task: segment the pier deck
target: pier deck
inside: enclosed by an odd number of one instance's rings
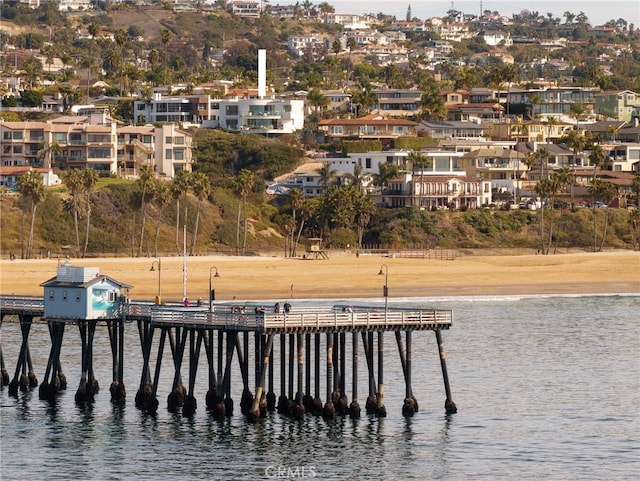
[[[404,308],[357,305],[353,306],[339,305],[331,306],[297,307],[287,313],[257,312],[253,311],[259,304],[217,303],[213,305],[211,311],[206,307],[183,307],[176,305],[156,305],[151,302],[131,302],[122,304],[111,319],[130,321],[148,321],[154,326],[177,327],[207,327],[217,329],[260,332],[264,334],[294,332],[313,332],[423,330],[449,329],[452,323],[452,311],[448,310]],[[44,298],[35,296],[9,296],[1,295],[0,300],[0,312],[9,315],[27,315],[35,317],[44,317]],[[56,318],[46,318],[55,322],[74,323],[82,319]]]

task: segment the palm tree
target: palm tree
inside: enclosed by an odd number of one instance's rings
[[[632,190],[635,195],[636,201],[636,206],[639,211],[640,209],[640,174],[635,174],[632,183]]]
[[[70,192],[74,222],[74,227],[76,243],[76,253],[80,252],[79,227],[78,217],[79,217],[81,195],[83,191],[83,175],[81,171],[76,168],[61,172],[63,180]]]
[[[421,115],[423,119],[440,120],[447,118],[447,110],[444,99],[440,94],[438,86],[434,80],[424,85],[420,101]]]
[[[579,131],[579,121],[585,110],[584,104],[580,103],[572,103],[569,107],[569,111],[570,115],[576,119],[576,130]]]
[[[330,99],[323,95],[321,91],[316,89],[311,89],[313,90],[309,91],[306,98],[308,103],[313,107],[315,112],[318,113],[322,109],[326,108],[330,103]]]
[[[52,168],[53,164],[56,157],[62,154],[63,150],[59,142],[54,140],[50,143],[44,142],[41,149],[39,150],[38,154],[42,156],[43,162],[43,166],[46,168]]]
[[[175,241],[175,245],[177,254],[180,254],[179,240],[180,224],[180,199],[184,196],[185,208],[184,222],[187,223],[187,205],[186,198],[190,185],[190,174],[188,171],[182,170],[176,174],[171,183],[169,189],[173,198],[176,203]]]
[[[324,189],[325,194],[326,194],[328,186],[334,182],[337,172],[337,171],[331,168],[331,164],[328,162],[324,162],[322,166],[315,171],[319,174],[319,183]]]
[[[44,200],[45,190],[44,182],[40,173],[32,169],[28,173],[18,178],[17,185],[18,190],[22,196],[25,209],[28,207],[30,212],[30,227],[26,253],[21,257],[30,259],[33,247],[34,230],[36,211],[39,204]]]
[[[373,106],[377,103],[377,98],[375,94],[371,92],[371,86],[367,85],[364,89],[357,89],[350,92],[352,96],[352,103],[358,106],[358,113],[368,113]]]
[[[602,185],[601,196],[602,202],[606,205],[608,205],[617,197],[618,193],[617,188],[612,184],[608,182],[603,182]],[[603,233],[599,249],[599,251],[602,251],[606,238],[608,227],[609,214],[610,210],[609,208],[605,208],[605,217],[604,224]]]
[[[361,192],[360,192],[355,199],[354,203],[355,219],[358,241],[358,246],[362,249],[362,244],[364,231],[376,209],[375,203],[371,197]]]
[[[95,22],[91,22],[88,27],[88,32],[91,36],[89,43],[89,56],[87,60],[86,58],[86,63],[88,71],[87,84],[87,102],[89,101],[90,97],[91,72],[94,65],[93,51],[93,47],[96,42],[96,37],[100,30],[100,26]]]
[[[146,202],[148,193],[148,189],[154,177],[154,173],[152,167],[149,165],[142,165],[139,170],[139,177],[136,183],[141,189],[141,226],[140,239],[137,254],[140,258],[145,237],[146,223]]]
[[[299,188],[294,188],[289,191],[289,199],[292,209],[292,219],[294,224],[294,228],[291,232],[291,237],[289,257],[295,257],[296,253],[296,243],[294,243],[294,239],[295,227],[297,224],[297,211],[301,206],[304,200],[304,195]],[[301,219],[301,225],[304,223]]]
[[[154,257],[158,257],[158,242],[161,224],[162,224],[163,213],[164,207],[171,201],[171,194],[166,182],[156,178],[152,188],[153,194],[153,202],[158,211],[154,240]]]
[[[422,208],[422,199],[424,187],[424,169],[431,166],[431,160],[425,155],[418,151],[412,150],[407,157],[407,159],[412,165],[412,170],[415,175],[415,168],[418,167],[420,168],[420,176],[419,199],[418,206]],[[414,186],[415,188],[415,181]]]
[[[166,65],[167,67],[169,61],[168,54],[168,44],[170,43],[171,39],[171,32],[167,29],[166,28],[162,30],[161,35],[161,41],[164,46],[165,52],[165,56],[164,60],[165,64],[165,68],[164,70],[165,72],[164,83],[166,86]]]
[[[242,207],[243,221],[243,238],[241,254],[244,256],[245,252],[247,239],[248,221],[246,202],[247,197],[253,188],[255,181],[255,177],[253,172],[247,169],[242,169],[237,176],[234,182],[234,186],[236,191],[240,197],[241,203],[239,200],[238,208],[236,234],[236,255],[238,254],[240,241],[239,240],[241,209]]]
[[[605,241],[608,224],[609,209],[605,207],[605,216],[602,239],[598,250],[597,233],[597,216],[598,208],[595,200],[601,200],[606,204],[616,197],[617,191],[614,185],[594,177],[587,188],[592,200],[593,232],[594,236],[593,251],[602,250]]]
[[[630,228],[631,226],[632,238],[633,250],[635,251],[640,248],[640,210],[636,209],[630,212],[629,220]]]
[[[394,164],[388,162],[384,162],[379,164],[379,173],[373,175],[373,184],[380,187],[383,192],[389,181],[389,180],[397,176],[399,172],[398,167]]]
[[[597,173],[597,171],[601,169],[604,164],[606,160],[606,155],[601,145],[595,144],[592,148],[589,155],[589,160],[593,166],[593,179],[595,180]]]
[[[202,201],[210,195],[212,186],[210,181],[206,174],[199,172],[193,175],[191,186],[194,194],[197,198],[196,215],[193,232],[190,251],[189,255],[193,255],[195,249],[198,231],[200,214]]]
[[[115,42],[120,50],[120,58],[121,70],[120,68],[121,76],[121,80],[120,95],[123,96],[124,94],[124,77],[125,73],[124,64],[125,57],[124,46],[126,44],[128,37],[127,31],[123,28],[119,28],[114,31]]]
[[[85,257],[87,251],[89,239],[91,208],[91,196],[99,178],[96,170],[92,168],[88,168],[83,171],[82,180],[83,189],[85,196],[86,219],[85,232],[85,240],[82,255],[82,257]]]
[[[569,148],[574,152],[574,156],[578,157],[578,155],[584,148],[586,144],[586,139],[583,133],[577,130],[570,130],[564,137],[564,141],[568,148]]]
[[[300,206],[299,210],[301,221],[299,226],[297,236],[294,245],[294,249],[293,256],[296,257],[296,247],[299,243],[302,232],[304,227],[306,223],[316,215],[318,210],[318,204],[317,199],[311,198],[304,198]]]
[[[365,177],[363,173],[363,166],[359,163],[355,163],[352,174],[347,174],[348,179],[350,179],[352,185],[356,187],[359,192],[362,192],[364,187]]]

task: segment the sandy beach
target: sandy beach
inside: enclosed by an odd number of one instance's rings
[[[485,256],[481,255],[458,257],[454,260],[437,260],[394,258],[380,255],[351,255],[340,253],[325,260],[293,259],[274,256],[248,257],[212,256],[187,258],[187,296],[194,301],[199,297],[207,300],[210,275],[218,271],[219,277],[211,277],[217,300],[245,299],[369,298],[382,297],[385,275],[377,275],[381,270],[387,274],[389,297],[462,296],[482,295],[640,293],[640,252],[619,251],[606,253],[588,253],[553,255]],[[157,292],[159,279],[163,301],[181,300],[183,289],[183,257],[163,257],[161,261],[161,272],[149,270],[155,258],[109,258],[71,259],[71,265],[99,267],[100,273],[132,286],[130,293],[132,299],[153,299]],[[40,284],[55,276],[58,263],[57,259],[20,260],[0,260],[0,294],[42,295]]]

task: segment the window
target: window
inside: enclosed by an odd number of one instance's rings
[[[65,133],[54,133],[53,136],[53,140],[56,141],[61,144],[66,144],[67,142],[67,134]]]
[[[137,110],[140,111],[144,111],[146,106],[146,104],[144,103],[139,103],[137,106]]]
[[[88,150],[88,158],[92,159],[97,158],[103,159],[111,157],[111,147],[89,147]]]
[[[29,132],[29,140],[32,141],[43,141],[44,139],[44,131],[40,129],[41,130],[33,130]]]
[[[165,152],[165,156],[167,160],[172,160],[172,149],[166,149]]]
[[[88,142],[93,143],[110,143],[111,139],[109,134],[89,134],[88,137]]]
[[[168,144],[172,144],[173,142],[173,137],[169,136],[165,137],[165,143]]]
[[[238,106],[236,105],[230,105],[226,106],[226,114],[227,116],[234,115],[238,115]]]
[[[20,130],[19,132],[13,132],[13,139],[16,140],[22,140],[23,138],[23,134]]]
[[[185,140],[184,137],[175,137],[174,139],[174,143],[177,145],[183,145],[185,144]]]
[[[174,160],[184,160],[184,150],[182,149],[176,149],[174,152]]]
[[[112,303],[116,301],[117,299],[117,293],[114,291],[110,291],[108,294],[108,301]]]
[[[152,142],[152,136],[150,135],[143,135],[142,138],[142,142],[146,144],[151,144]]]

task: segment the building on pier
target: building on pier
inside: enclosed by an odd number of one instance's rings
[[[128,285],[117,281],[108,276],[100,275],[98,267],[76,267],[66,263],[57,267],[57,275],[41,284],[44,289],[44,318],[82,319],[87,320],[114,318],[119,310],[122,294],[133,286]]]

